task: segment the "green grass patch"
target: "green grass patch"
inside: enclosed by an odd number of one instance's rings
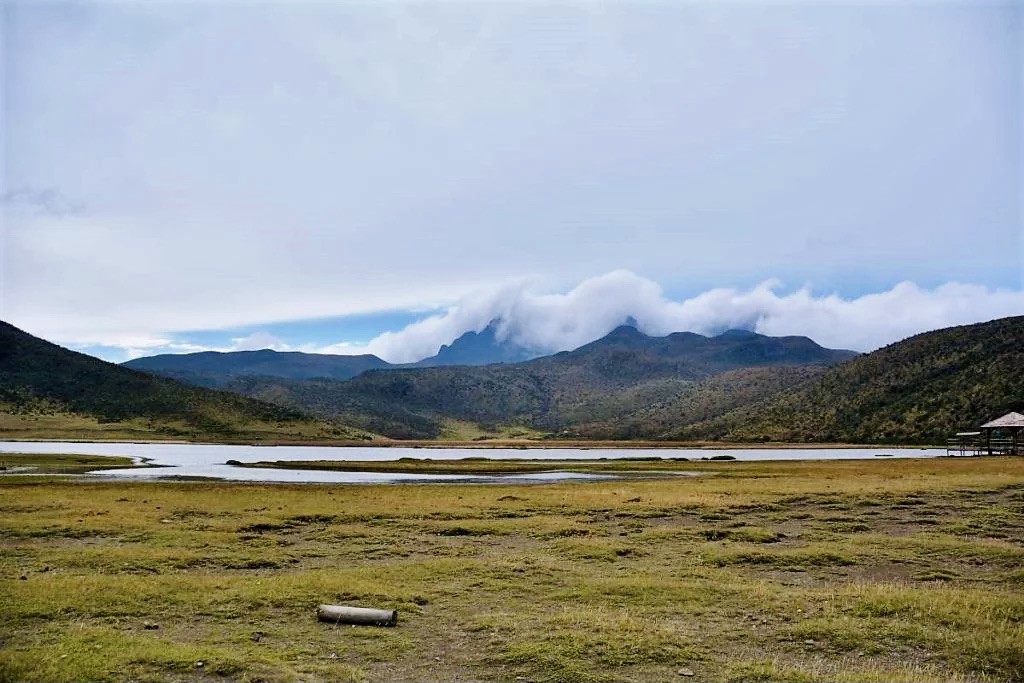
[[[781,570],[804,571],[815,568],[830,567],[843,567],[856,564],[857,560],[850,555],[817,547],[771,550],[755,549],[748,550],[742,549],[732,549],[709,553],[708,558],[710,562],[719,566],[736,565],[765,566]]]
[[[710,476],[530,485],[363,486],[124,482],[0,476],[0,680],[197,680],[486,680],[649,681],[682,680],[679,670],[692,670],[695,680],[946,680],[999,681],[1024,679],[1020,643],[1024,641],[1024,529],[1017,525],[1024,459],[805,463],[686,463]],[[322,603],[398,609],[400,623],[392,630],[317,623],[315,607]],[[870,532],[838,526],[867,523]]]
[[[0,453],[0,475],[28,473],[39,474],[80,474],[85,472],[136,467],[134,461],[130,457],[60,454]]]

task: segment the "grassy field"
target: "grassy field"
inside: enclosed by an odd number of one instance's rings
[[[522,426],[504,425],[487,430],[472,422],[457,420],[449,418],[442,421],[442,431],[438,440],[471,442],[488,441],[526,442],[543,440],[548,434],[531,428]]]
[[[277,422],[257,419],[234,423],[228,432],[205,431],[180,420],[155,420],[136,418],[112,421],[101,421],[94,417],[63,412],[43,413],[14,413],[7,411],[0,404],[0,440],[58,440],[137,441],[205,441],[229,443],[272,443],[287,442],[320,444],[338,442],[364,445],[373,437],[362,432],[311,421]]]
[[[108,469],[129,468],[135,465],[130,457],[81,455],[73,454],[59,454],[49,455],[0,453],[0,474],[82,474],[87,472]]]
[[[562,471],[600,473],[633,477],[648,475],[656,475],[689,470],[680,463],[690,462],[688,458],[664,459],[659,457],[591,460],[569,459],[495,459],[484,457],[470,457],[453,460],[434,460],[403,457],[393,461],[327,461],[323,460],[305,461],[262,461],[247,463],[231,460],[228,464],[250,468],[261,468],[361,472],[379,472],[417,474],[452,474],[484,476]],[[733,456],[717,456],[724,459],[735,460]]]
[[[0,681],[428,680],[573,681],[957,680],[996,681],[1024,680],[1024,458],[943,459],[826,462],[681,462],[673,465],[703,476],[520,486],[464,485],[351,486],[117,482],[0,475]],[[313,610],[321,602],[398,609],[399,625],[392,629],[317,624]]]

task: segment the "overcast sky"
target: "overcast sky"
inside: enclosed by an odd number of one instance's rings
[[[216,2],[7,2],[2,11],[2,128],[0,318],[42,337],[113,360],[157,352],[262,347],[378,353],[390,360],[412,360],[499,315],[508,321],[505,332],[542,350],[556,350],[589,341],[632,315],[650,334],[742,326],[773,334],[805,333],[828,345],[868,350],[918,331],[1024,312],[1024,134],[1024,10],[1019,2],[714,3],[710,2]]]

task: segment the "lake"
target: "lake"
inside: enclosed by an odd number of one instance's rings
[[[579,460],[649,458],[686,458],[697,460],[717,455],[729,455],[740,461],[866,459],[883,454],[895,457],[926,458],[946,455],[945,449],[893,448],[889,447],[837,449],[806,448],[766,449],[745,448],[705,449],[685,449],[531,448],[527,450],[515,448],[476,449],[470,448],[352,447],[309,446],[259,446],[180,443],[70,442],[20,442],[0,441],[0,453],[35,453],[125,456],[162,468],[108,470],[89,474],[95,477],[113,477],[150,480],[171,477],[203,477],[235,481],[298,483],[385,483],[504,482],[517,483],[604,479],[613,475],[558,471],[488,476],[466,475],[320,471],[238,467],[226,464],[229,459],[244,462],[319,460],[340,461],[392,461],[404,458],[443,460],[486,457],[492,459]]]

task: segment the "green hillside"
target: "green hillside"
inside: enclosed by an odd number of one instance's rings
[[[225,392],[199,388],[114,365],[86,355],[73,352],[30,335],[6,323],[0,321],[0,438],[175,438],[221,440],[361,438],[361,432],[325,423],[299,412]]]
[[[209,439],[283,439],[360,438],[365,431],[402,439],[440,438],[454,421],[487,431],[515,425],[559,438],[819,442],[938,443],[954,433],[1024,406],[1024,316],[920,334],[864,356],[826,349],[803,337],[774,338],[738,330],[709,338],[687,332],[652,338],[626,326],[576,350],[515,364],[370,370],[346,381],[240,375],[193,378],[194,383],[213,382],[234,392],[214,391],[119,367],[50,344],[0,323],[0,434],[55,437],[55,425],[68,431],[138,437]]]
[[[240,377],[271,377],[295,380],[315,379],[346,380],[372,369],[466,365],[481,365],[518,362],[534,358],[539,355],[509,340],[499,341],[497,334],[497,319],[480,332],[468,331],[448,345],[442,345],[437,354],[414,363],[399,365],[391,364],[372,354],[346,355],[275,351],[270,349],[224,352],[207,351],[187,354],[163,354],[133,359],[122,364],[126,367],[161,375],[189,383],[210,388],[221,388]]]
[[[292,379],[311,379],[315,378],[348,379],[368,370],[390,367],[388,363],[370,354],[346,356],[333,354],[320,354],[296,352],[280,352],[268,349],[253,351],[219,352],[209,351],[186,354],[164,354],[134,359],[123,363],[125,367],[176,378],[183,378],[191,383],[210,386],[218,386],[235,377],[250,376],[271,376]]]
[[[596,439],[637,439],[678,440],[681,426],[705,421],[722,415],[743,406],[753,404],[778,395],[781,391],[819,379],[830,367],[823,365],[777,366],[739,369],[712,376],[696,383],[671,382],[668,386],[671,390],[657,400],[623,401],[623,411],[611,417],[592,414],[590,422],[581,414],[581,421],[571,429],[571,437]]]
[[[575,350],[522,363],[471,367],[463,366],[370,371],[346,382],[284,380],[269,378],[238,378],[225,386],[234,392],[329,417],[343,415],[350,424],[395,438],[437,438],[451,419],[474,423],[486,429],[515,424],[559,436],[578,438],[660,438],[681,424],[675,414],[681,403],[691,404],[690,411],[701,419],[729,410],[744,400],[766,396],[813,375],[817,369],[856,356],[851,352],[826,349],[803,337],[776,338],[735,330],[713,338],[682,332],[662,337],[649,337],[630,327],[620,327],[605,337]],[[706,381],[722,374],[717,384]]]
[[[828,370],[818,381],[796,387],[770,400],[741,407],[720,416],[688,425],[682,424],[673,434],[679,438],[709,438],[737,440],[879,442],[920,442],[941,443],[955,432],[977,426],[1003,414],[1024,409],[1024,315],[979,324],[949,328],[917,335]]]

